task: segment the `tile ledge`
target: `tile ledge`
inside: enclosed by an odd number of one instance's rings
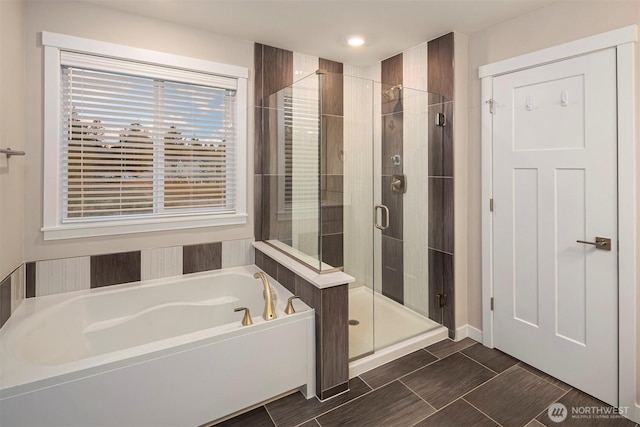
[[[301,263],[263,242],[253,242],[253,247],[289,269],[312,284],[319,289],[323,289],[354,282],[355,278],[343,272],[339,272],[320,274],[307,267]]]

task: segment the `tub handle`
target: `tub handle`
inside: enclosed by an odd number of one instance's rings
[[[239,307],[234,309],[234,312],[244,311],[244,316],[242,320],[242,325],[245,326],[252,325],[253,323],[250,313],[250,312],[249,308],[245,307]]]
[[[295,295],[288,298],[288,302],[285,311],[285,313],[289,315],[295,313],[295,310],[292,303],[292,300],[298,298],[299,300],[300,296],[299,295]]]

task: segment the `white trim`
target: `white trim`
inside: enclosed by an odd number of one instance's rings
[[[142,221],[111,221],[94,223],[67,224],[58,226],[44,227],[40,230],[44,233],[44,240],[53,240],[103,236],[127,234],[146,232],[186,229],[217,226],[238,225],[247,223],[247,214],[220,214],[214,215],[173,216],[168,218],[152,218]]]
[[[42,32],[42,41],[44,52],[44,105],[43,148],[44,162],[43,231],[45,240],[64,239],[205,227],[247,224],[247,161],[248,149],[247,145],[248,68],[236,66],[121,45],[47,32]],[[60,71],[62,60],[62,50],[110,58],[204,73],[236,79],[236,127],[236,205],[234,214],[216,214],[158,217],[143,221],[125,220],[126,221],[112,220],[96,223],[88,222],[81,224],[62,224],[63,210],[60,194],[60,90]],[[78,58],[72,55],[68,58]]]
[[[43,138],[44,142],[43,149],[43,173],[44,177],[43,224],[45,228],[57,226],[62,217],[59,174],[60,156],[60,119],[61,114],[60,107],[60,67],[59,50],[52,47],[44,47],[44,98],[43,103],[44,109]]]
[[[636,301],[637,297],[635,264],[637,257],[637,184],[638,175],[635,162],[635,64],[634,55],[637,38],[637,26],[633,25],[609,32],[480,67],[479,75],[482,79],[482,101],[492,98],[494,76],[556,61],[610,47],[617,47],[618,121],[618,182],[619,290],[619,406],[629,407],[628,417],[636,422],[640,422],[640,406],[636,403],[637,385],[637,318]],[[488,202],[492,195],[492,146],[492,118],[487,104],[482,107],[482,203],[483,329],[483,344],[493,347],[493,315],[489,303],[493,294],[492,271],[492,215],[489,211]]]
[[[218,75],[247,79],[249,74],[248,68],[188,57],[145,49],[65,35],[42,31],[42,45],[56,48],[63,50],[85,53],[89,53],[101,56],[159,65],[180,69],[196,71]]]
[[[625,27],[567,43],[541,50],[526,54],[489,64],[479,67],[479,78],[483,78],[491,76],[495,77],[501,74],[513,72],[519,70],[581,55],[598,50],[616,46],[626,43],[637,41],[638,37],[638,33],[637,24]]]
[[[478,342],[483,343],[483,332],[480,330],[470,325],[467,324],[455,329],[455,340],[456,342],[468,337]]]
[[[493,138],[492,115],[490,111],[490,104],[486,103],[492,96],[492,78],[482,78],[481,85],[483,105],[481,109],[482,135],[482,198],[481,202],[482,218],[482,299],[483,325],[483,345],[493,349],[493,313],[491,309],[491,299],[493,295],[493,217],[490,211],[490,200],[493,196],[492,189],[492,148]]]
[[[618,109],[618,218],[619,230],[618,234],[619,244],[619,406],[625,406],[635,410],[635,414],[628,414],[636,422],[640,421],[640,407],[636,406],[638,356],[637,351],[637,292],[636,288],[637,230],[636,216],[638,176],[635,161],[635,116],[634,59],[635,43],[626,43],[617,47]]]

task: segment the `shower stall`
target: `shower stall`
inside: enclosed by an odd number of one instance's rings
[[[262,100],[262,240],[320,273],[342,270],[356,279],[349,287],[349,360],[354,361],[442,327],[444,301],[448,297],[434,286],[435,278],[429,278],[429,229],[428,142],[442,141],[447,128],[447,112],[452,110],[451,102],[438,95],[398,85],[386,85],[371,79],[319,70]]]

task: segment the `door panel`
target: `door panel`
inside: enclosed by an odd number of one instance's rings
[[[496,347],[610,404],[617,405],[617,295],[616,66],[615,49],[611,49],[501,76],[494,79],[494,100],[497,106],[493,119],[494,270],[494,334]],[[613,246],[609,252],[575,241],[580,240],[594,241],[596,236],[612,238]]]

